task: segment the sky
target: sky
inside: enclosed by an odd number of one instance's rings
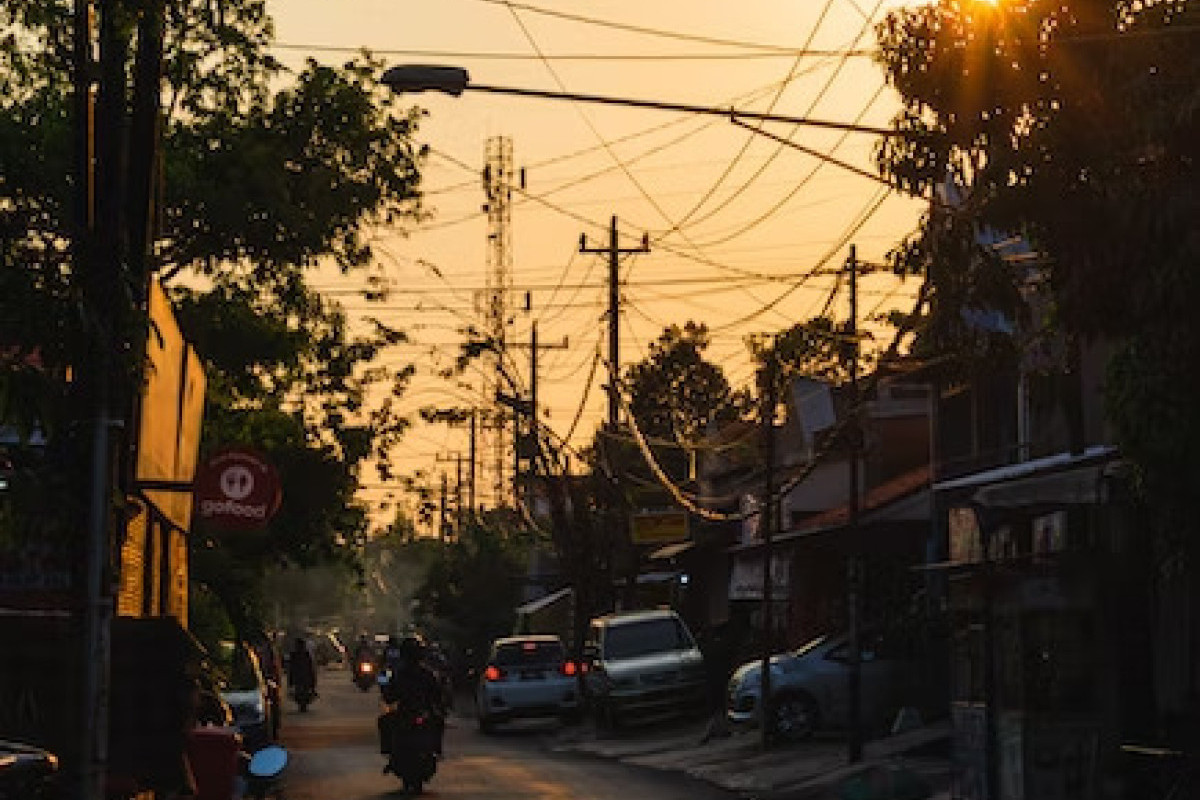
[[[607,265],[601,257],[579,252],[582,233],[591,249],[605,246],[610,217],[617,216],[622,247],[636,247],[648,234],[650,251],[622,259],[621,365],[640,361],[666,325],[703,322],[713,334],[707,357],[720,364],[735,387],[748,384],[754,371],[744,339],[807,320],[826,307],[840,320],[848,313],[846,291],[831,295],[852,243],[861,262],[877,263],[916,226],[924,204],[841,167],[735,125],[725,117],[467,92],[458,98],[428,93],[409,98],[428,111],[416,138],[432,148],[422,184],[431,219],[404,230],[377,230],[374,241],[378,269],[396,288],[386,304],[373,308],[343,292],[355,284],[330,277],[320,283],[354,315],[379,314],[407,331],[413,341],[393,357],[395,364],[414,363],[419,371],[402,409],[482,405],[489,385],[479,371],[449,382],[436,374],[454,361],[465,325],[482,323],[475,304],[485,285],[489,230],[481,181],[487,140],[507,136],[526,185],[511,202],[511,318],[506,340],[527,344],[535,320],[540,343],[560,346],[538,352],[538,393],[543,422],[575,447],[584,447],[605,418]],[[898,0],[532,0],[507,3],[502,0],[267,0],[276,24],[277,57],[297,67],[305,57],[336,64],[363,46],[388,63],[440,63],[465,67],[479,84],[641,99],[885,127],[899,104],[872,58],[873,26]],[[457,479],[455,458],[468,452],[467,429],[418,422],[396,454],[395,469]],[[763,130],[872,173],[875,136],[770,121]],[[860,316],[911,306],[918,282],[877,273],[860,283]],[[364,494],[382,519],[389,499],[403,500],[398,488],[364,475]],[[507,363],[517,382],[529,385],[529,349],[513,347]],[[489,505],[489,477],[479,475],[478,499]]]

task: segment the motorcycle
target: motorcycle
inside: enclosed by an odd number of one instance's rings
[[[299,685],[292,687],[292,695],[301,713],[306,712],[309,705],[317,698],[317,693],[314,687],[310,685]]]
[[[381,742],[385,742],[383,754],[390,758],[384,772],[392,772],[402,781],[404,791],[414,795],[422,792],[425,784],[436,774],[441,735],[438,716],[426,711],[411,711],[389,697],[390,674],[384,673],[379,680],[384,697],[384,711],[379,720],[381,731],[387,731],[388,736],[381,736]]]
[[[364,659],[360,659],[355,665],[353,681],[361,691],[367,691],[376,685],[376,674],[374,662]]]

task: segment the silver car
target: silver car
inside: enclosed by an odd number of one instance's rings
[[[567,657],[560,637],[552,635],[523,635],[497,639],[492,644],[487,664],[481,672],[476,693],[477,715],[480,731],[491,732],[497,723],[519,718],[544,717],[557,717],[567,721],[572,721],[580,709],[578,665]]]
[[[848,670],[850,651],[848,636],[816,638],[794,651],[771,656],[771,692],[774,710],[774,730],[780,738],[794,740],[806,738],[822,727],[847,727],[849,714],[849,679]],[[863,639],[861,667],[861,700],[862,718],[876,730],[886,726],[899,706],[897,692],[903,672],[909,663],[890,652],[881,639],[869,636]],[[761,659],[744,663],[734,671],[728,685],[727,717],[732,723],[758,725],[761,721]]]
[[[685,622],[669,608],[611,614],[592,620],[585,645],[585,682],[600,726],[613,728],[633,719],[647,720],[706,709],[706,675],[703,657]]]

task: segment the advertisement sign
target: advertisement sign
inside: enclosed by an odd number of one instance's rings
[[[632,519],[632,540],[634,544],[665,544],[683,541],[688,538],[687,517],[685,512],[671,512],[635,513]]]
[[[264,527],[277,511],[281,501],[281,485],[274,467],[258,453],[245,448],[226,448],[214,454],[201,466],[196,483],[196,512],[201,520],[224,529],[252,529]]]
[[[740,556],[733,563],[730,577],[729,600],[763,600],[763,558],[759,556]],[[771,562],[771,600],[784,600],[789,598],[790,586],[790,559],[781,555],[773,555]]]

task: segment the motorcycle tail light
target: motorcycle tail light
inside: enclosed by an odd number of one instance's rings
[[[494,665],[489,665],[484,672],[484,678],[488,681],[498,681],[504,678],[505,672]]]
[[[570,677],[575,676],[578,671],[578,667],[574,661],[567,660],[562,664],[561,671],[563,675]]]

